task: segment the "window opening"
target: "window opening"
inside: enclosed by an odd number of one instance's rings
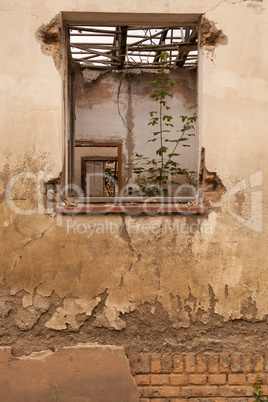
[[[81,160],[82,183],[82,187],[84,194],[88,197],[114,197],[119,195],[118,188],[118,157],[97,157],[82,157]]]
[[[162,51],[168,54],[166,67],[171,71],[193,71],[196,77],[198,54],[198,33],[197,24],[190,23],[188,27],[183,25],[171,26],[105,25],[70,24],[66,25],[67,31],[68,75],[72,82],[71,86],[72,90],[67,97],[70,102],[72,109],[70,113],[73,120],[78,119],[76,115],[73,82],[78,66],[80,70],[93,70],[93,76],[97,71],[114,73],[121,70],[124,74],[121,80],[119,88],[126,73],[129,74],[136,69],[149,74],[153,71],[159,69]],[[120,196],[121,200],[137,202],[141,197],[137,196],[132,182],[122,182],[122,171],[127,170],[125,157],[122,165],[122,145],[125,146],[123,139],[121,144],[103,143],[91,140],[91,134],[88,141],[82,141],[80,136],[75,134],[76,128],[71,127],[72,144],[74,152],[68,151],[69,158],[73,158],[72,162],[68,161],[68,166],[74,166],[69,177],[74,177],[73,182],[83,190],[79,196],[86,199],[94,198],[93,202],[106,202]],[[175,201],[189,202],[196,200],[196,193],[191,189],[178,192]],[[153,201],[168,203],[175,198],[169,196],[164,198],[155,196]],[[114,147],[116,154],[98,152],[106,147]],[[80,148],[88,148],[81,153]],[[93,152],[95,146],[97,154]],[[110,139],[109,134],[106,139]]]

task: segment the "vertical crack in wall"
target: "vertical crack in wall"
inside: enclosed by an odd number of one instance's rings
[[[16,250],[16,253],[20,255],[17,255],[16,257],[13,266],[10,272],[4,275],[6,280],[6,276],[10,276],[14,271],[16,267],[18,262],[22,257],[20,254],[20,252],[26,247],[30,244],[39,239],[43,238],[50,229],[51,229],[54,224],[54,219],[50,226],[46,229],[40,234],[31,239],[27,240],[23,245]],[[54,216],[52,217],[54,218]]]
[[[127,159],[127,163],[131,164],[132,162],[133,164],[133,156],[135,143],[134,142],[134,135],[133,131],[134,127],[134,117],[132,103],[132,97],[131,82],[128,76],[128,104],[126,113],[125,118],[126,118],[127,134],[126,139]],[[131,169],[128,169],[128,178],[129,180],[132,174]]]
[[[118,235],[124,240],[127,242],[129,249],[130,250],[132,254],[132,258],[126,271],[122,274],[119,287],[122,287],[124,283],[124,276],[129,272],[130,272],[133,267],[134,263],[136,263],[140,261],[142,256],[140,252],[139,254],[138,251],[133,247],[131,238],[127,230],[127,228],[124,215],[122,215],[122,223],[119,229]],[[136,261],[134,262],[132,262],[135,255],[136,257]]]

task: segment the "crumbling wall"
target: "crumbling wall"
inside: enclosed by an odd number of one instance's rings
[[[266,127],[267,123],[266,34],[268,17],[264,1],[258,9],[250,1],[226,2],[186,2],[157,3],[154,12],[172,22],[173,13],[202,14],[228,37],[228,44],[200,49],[199,70],[199,142],[206,150],[206,180],[223,184],[219,197],[215,187],[206,190],[205,215],[147,216],[116,215],[98,216],[78,215],[61,217],[40,207],[38,183],[59,177],[63,165],[62,138],[62,101],[61,78],[51,56],[43,53],[35,36],[40,26],[52,20],[59,10],[44,2],[45,8],[37,9],[35,3],[28,1],[29,8],[13,3],[1,10],[3,47],[4,56],[1,60],[1,82],[4,99],[1,114],[1,203],[0,207],[1,245],[1,259],[0,344],[11,347],[15,356],[42,350],[58,348],[83,342],[124,346],[128,353],[153,352],[180,353],[186,349],[188,353],[263,352],[267,347],[267,208]],[[77,5],[59,1],[56,5],[60,10],[122,13],[121,2]],[[142,21],[152,17],[151,4],[142,5]],[[140,5],[138,0],[131,5],[131,12],[140,13]],[[16,31],[7,29],[8,24],[16,24]],[[14,185],[11,179],[24,172]],[[126,2],[126,12],[130,12]]]

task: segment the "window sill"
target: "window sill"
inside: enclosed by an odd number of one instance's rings
[[[204,214],[205,210],[204,206],[197,206],[179,205],[169,204],[163,205],[157,204],[135,205],[114,205],[110,204],[102,205],[87,205],[69,206],[58,206],[58,212],[60,213],[69,215],[78,214],[99,215],[125,213],[125,214],[134,215],[144,214],[148,215],[167,214],[180,214],[187,215]]]

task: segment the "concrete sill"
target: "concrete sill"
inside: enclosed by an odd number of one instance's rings
[[[189,215],[202,214],[205,212],[205,208],[202,206],[193,206],[168,204],[164,205],[155,204],[137,205],[114,205],[110,204],[102,205],[87,205],[67,206],[62,206],[58,207],[58,212],[64,214],[71,214],[69,215],[78,214],[101,215],[115,213],[123,213],[131,215],[146,214],[146,215],[169,214],[180,214]]]

